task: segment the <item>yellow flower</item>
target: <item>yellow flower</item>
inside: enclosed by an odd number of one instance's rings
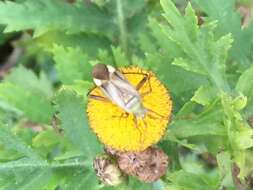
[[[148,111],[143,119],[138,117],[135,123],[133,114],[126,114],[124,110],[110,101],[103,101],[90,98],[89,97],[87,110],[90,126],[97,135],[100,140],[108,147],[121,151],[142,151],[151,145],[156,143],[160,140],[164,133],[170,117],[172,108],[172,102],[166,89],[152,72],[141,69],[137,67],[131,67],[127,68],[120,68],[119,70],[124,73],[135,73],[133,74],[124,74],[124,75],[132,85],[136,86],[143,78],[142,72],[150,76],[150,87],[148,81],[140,88],[139,92],[142,93],[149,91],[151,85],[152,91],[143,97],[142,99],[144,107],[153,111]],[[89,94],[106,97],[101,90],[97,87]]]

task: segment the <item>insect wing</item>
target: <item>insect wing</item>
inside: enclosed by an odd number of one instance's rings
[[[124,77],[121,73],[113,73],[109,81],[101,86],[104,92],[111,101],[118,105],[125,110],[128,111],[127,105],[129,101],[130,100],[134,98],[140,99],[138,98],[140,97],[138,92]]]
[[[138,92],[133,85],[130,84],[120,72],[117,71],[113,73],[111,77],[111,81],[123,94],[127,95],[127,94],[131,96],[138,96],[139,98],[139,94]]]
[[[121,96],[121,92],[119,90],[114,84],[109,81],[108,82],[102,85],[101,88],[105,95],[114,103],[118,105],[123,108],[125,108],[125,103]]]

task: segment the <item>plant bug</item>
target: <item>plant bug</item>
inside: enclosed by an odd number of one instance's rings
[[[144,106],[143,103],[142,98],[152,92],[152,89],[150,83],[150,78],[152,76],[145,73],[121,73],[120,71],[109,65],[101,64],[96,64],[93,68],[92,74],[94,83],[101,89],[103,93],[106,97],[94,95],[90,92],[88,97],[101,101],[110,101],[122,108],[126,112],[120,116],[120,118],[126,116],[127,118],[129,114],[133,114],[134,118],[134,122],[136,127],[138,126],[137,122],[137,118],[141,118],[143,121],[145,126],[147,126],[144,120],[144,117],[147,116],[155,119],[155,117],[147,113],[151,113],[162,119],[169,119],[165,117]],[[123,76],[128,74],[136,74],[144,76],[135,87]],[[139,91],[147,81],[149,88],[148,92],[140,93]]]

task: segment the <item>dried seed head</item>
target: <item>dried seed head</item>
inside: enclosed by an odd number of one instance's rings
[[[110,147],[105,147],[104,149],[105,153],[107,153],[109,155],[113,156],[117,156],[119,153],[120,155],[120,151],[114,149]]]
[[[155,181],[165,174],[168,166],[168,157],[162,150],[157,148],[152,147],[140,152],[127,152],[118,154],[118,161],[119,167],[121,170],[129,175],[135,176],[140,180],[146,182],[151,182]]]
[[[113,162],[109,157],[105,155],[100,155],[102,156],[97,156],[93,162],[93,167],[95,171],[98,178],[105,184],[111,186],[115,186],[119,184],[123,181],[123,176],[121,172],[117,166]]]

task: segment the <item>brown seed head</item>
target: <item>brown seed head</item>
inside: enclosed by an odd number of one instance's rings
[[[118,161],[119,167],[121,170],[129,175],[136,176],[139,180],[150,183],[151,182],[158,180],[159,178],[165,174],[168,166],[169,160],[168,156],[160,149],[152,147],[149,148],[141,152],[127,152],[118,154]]]
[[[119,184],[123,181],[124,178],[121,172],[116,164],[114,164],[112,160],[108,156],[104,155],[100,155],[95,158],[93,162],[93,167],[95,171],[97,176],[105,185],[114,186],[118,185]]]

